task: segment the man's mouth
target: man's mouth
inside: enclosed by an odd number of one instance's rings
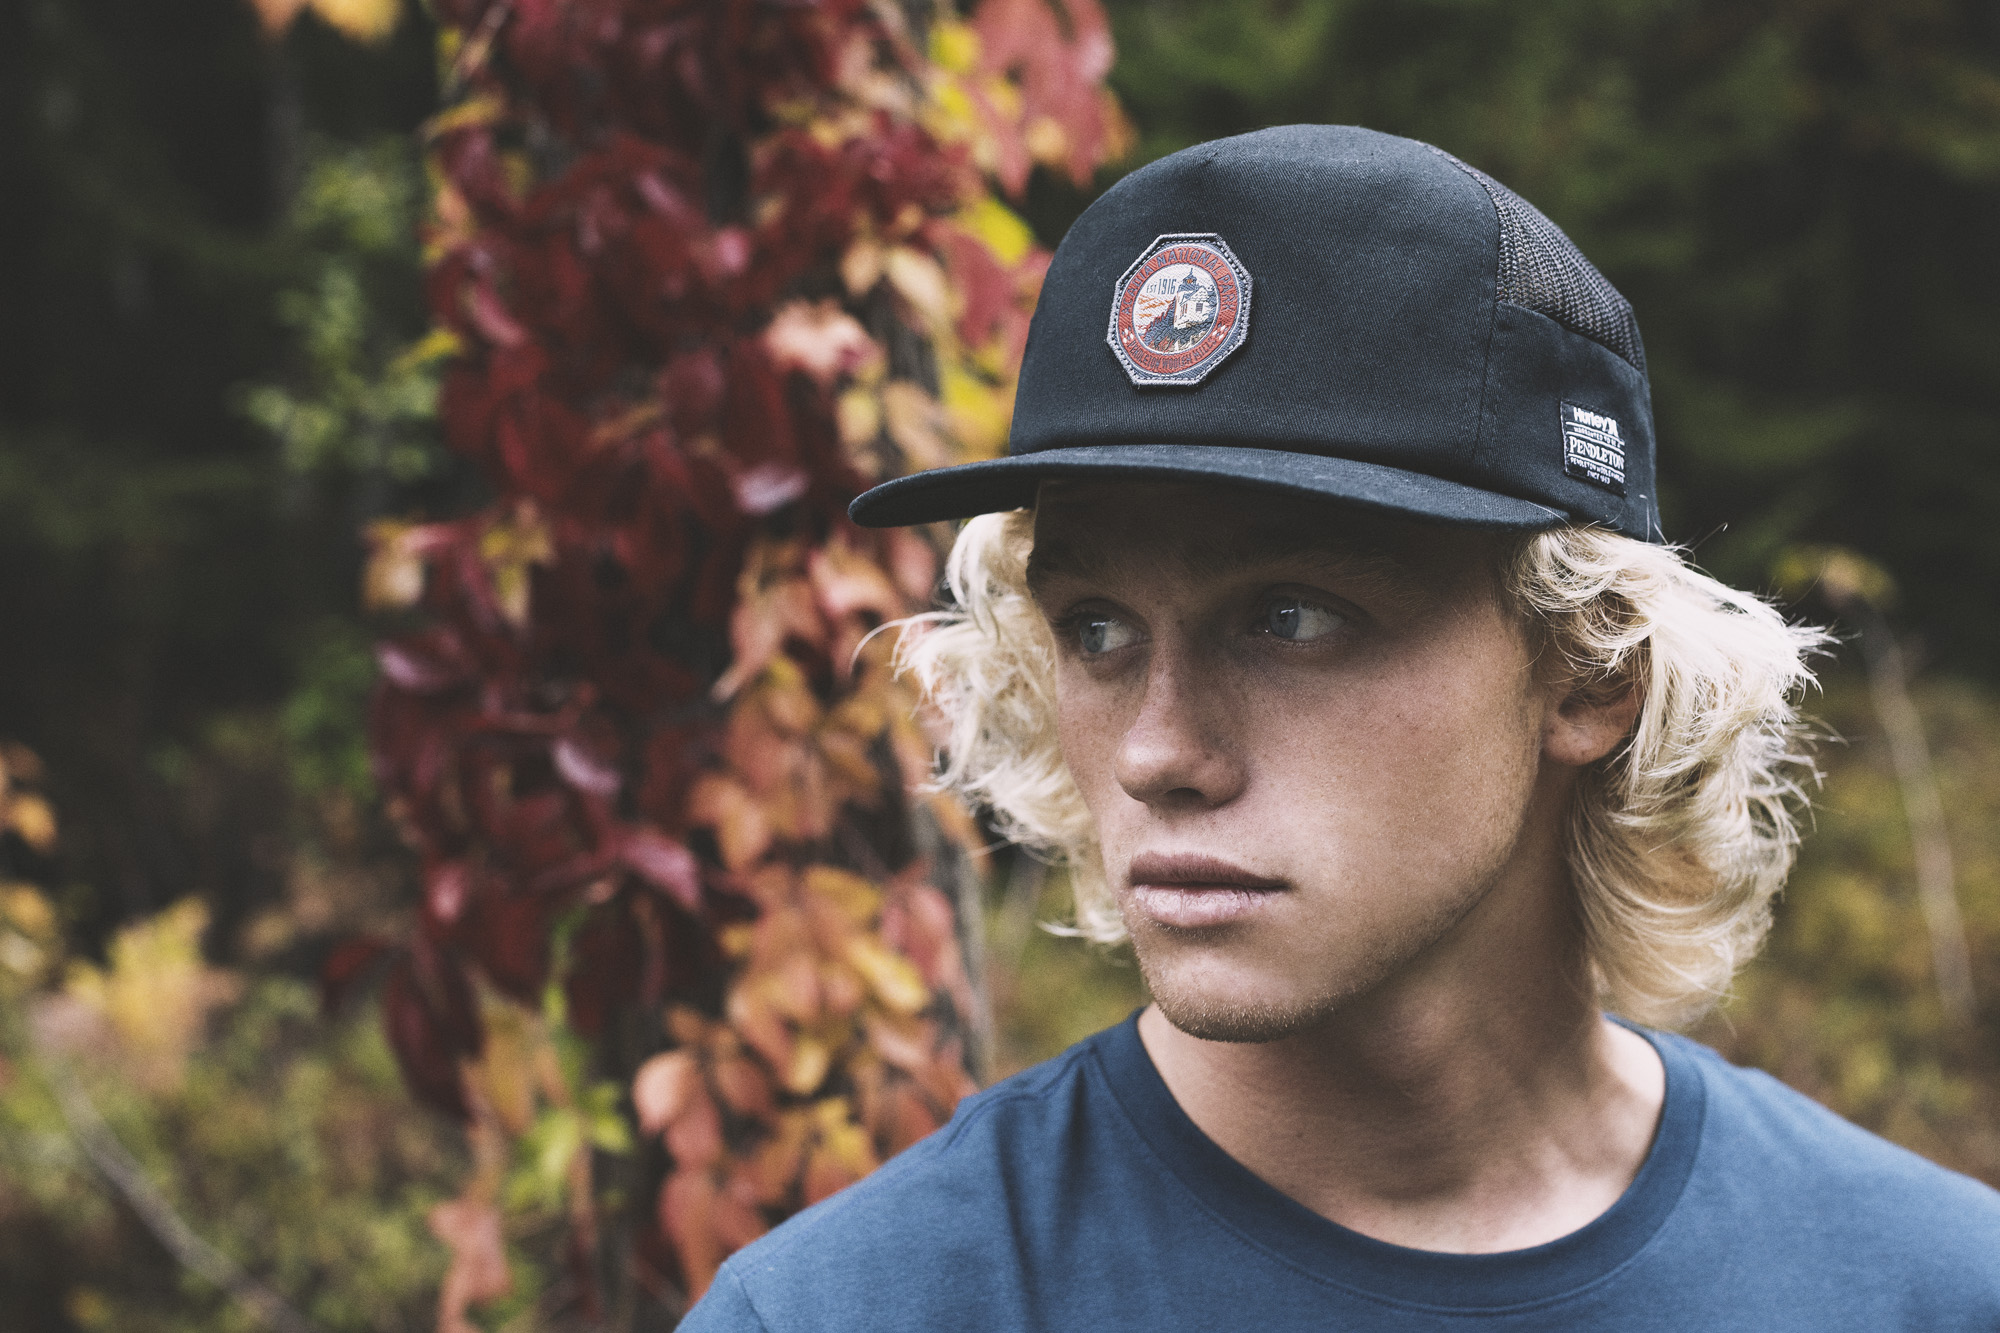
[[[1138,911],[1159,925],[1180,929],[1201,929],[1233,923],[1261,910],[1291,887],[1286,881],[1258,874],[1220,858],[1191,853],[1171,854],[1144,853],[1134,859],[1128,871],[1131,903]]]

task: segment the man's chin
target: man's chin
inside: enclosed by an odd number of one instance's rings
[[[1163,1016],[1176,1028],[1190,1036],[1207,1041],[1239,1043],[1264,1043],[1282,1040],[1318,1026],[1326,1020],[1333,1006],[1326,1003],[1293,1003],[1244,1001],[1166,985],[1152,989],[1153,1000]]]

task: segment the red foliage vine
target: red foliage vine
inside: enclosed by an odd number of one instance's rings
[[[427,130],[434,175],[427,296],[455,349],[439,406],[449,446],[481,465],[497,499],[456,521],[377,527],[367,587],[372,605],[412,610],[418,628],[382,644],[372,732],[379,779],[421,862],[422,904],[383,984],[387,1031],[413,1092],[469,1124],[478,1165],[465,1193],[431,1219],[456,1256],[440,1322],[508,1290],[501,1218],[542,1208],[560,1216],[572,1262],[568,1299],[589,1313],[605,1270],[592,1154],[624,1150],[625,1101],[666,1175],[631,1257],[644,1277],[697,1297],[726,1253],[935,1128],[970,1087],[961,1046],[972,1003],[934,853],[972,844],[974,826],[950,803],[912,793],[932,754],[874,628],[929,602],[937,555],[926,535],[855,530],[844,504],[884,475],[998,451],[1043,255],[987,183],[1019,193],[1036,161],[1083,179],[1121,145],[1122,121],[1101,85],[1112,49],[1096,0],[989,0],[969,19],[886,0],[438,0],[451,102]],[[337,956],[338,982],[356,975],[378,947],[357,943]]]

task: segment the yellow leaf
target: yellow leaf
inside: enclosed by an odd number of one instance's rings
[[[946,365],[940,373],[944,412],[968,459],[996,458],[1004,451],[1010,427],[1013,395],[1007,389],[992,385],[956,366]]]
[[[889,250],[883,261],[884,270],[892,286],[917,314],[930,333],[937,334],[948,330],[952,316],[953,294],[943,268],[931,256],[907,246],[896,246]]]
[[[815,865],[807,868],[802,874],[802,887],[807,894],[826,902],[855,923],[865,925],[874,921],[881,911],[881,894],[873,883],[859,875],[829,866]]]
[[[36,852],[46,853],[53,848],[57,833],[54,814],[46,800],[35,794],[24,793],[11,796],[5,803],[5,825],[13,830]]]
[[[812,1120],[823,1147],[842,1168],[857,1177],[871,1173],[879,1163],[866,1130],[856,1122],[852,1105],[846,1097],[827,1097],[813,1103]]]
[[[396,609],[414,605],[422,595],[426,569],[425,562],[408,539],[418,525],[383,519],[369,526],[367,540],[372,550],[363,575],[364,606],[371,610]]]
[[[905,455],[913,470],[941,466],[952,460],[941,429],[942,423],[939,405],[922,387],[908,380],[892,380],[882,390],[882,403],[890,435]]]
[[[1024,137],[1025,145],[1034,159],[1045,164],[1058,165],[1065,163],[1069,154],[1070,145],[1069,136],[1060,122],[1045,115],[1036,117],[1027,127]]]
[[[923,1009],[931,997],[921,975],[910,961],[889,949],[878,939],[868,936],[855,936],[846,948],[846,961],[860,973],[886,1008],[896,1013],[913,1014]]]
[[[496,600],[503,616],[517,628],[524,626],[528,618],[532,566],[551,564],[554,558],[553,540],[548,528],[530,504],[523,502],[513,516],[494,523],[480,537],[480,555],[486,564]]]
[[[425,137],[433,139],[455,130],[486,124],[500,119],[506,114],[506,105],[498,95],[481,93],[439,114],[424,124],[422,131]]]
[[[971,25],[961,21],[949,20],[936,23],[930,32],[930,52],[933,63],[945,71],[955,74],[963,74],[974,68],[979,58],[980,46],[978,35]]]
[[[71,996],[101,1013],[110,1023],[130,1059],[127,1066],[143,1085],[158,1090],[178,1085],[188,1053],[199,1042],[209,1009],[230,999],[237,989],[234,979],[205,965],[199,943],[208,923],[207,908],[191,897],[152,918],[120,931],[110,947],[108,970],[80,963],[72,967],[65,987]]]
[[[433,365],[456,356],[463,350],[463,344],[456,332],[447,327],[439,326],[432,329],[422,338],[401,352],[390,366],[391,376],[405,375],[423,367]]]
[[[994,197],[989,195],[957,214],[958,225],[984,243],[1004,265],[1011,267],[1021,261],[1033,246],[1033,234],[1028,224]]]
[[[501,1125],[513,1136],[527,1132],[536,1112],[533,1019],[516,1004],[498,1000],[484,1007],[486,1043],[472,1077],[477,1079]]]
[[[851,448],[871,444],[880,432],[882,421],[882,413],[878,397],[871,389],[857,387],[842,394],[837,401],[836,412],[837,427],[843,443]]]
[[[12,997],[27,989],[39,986],[59,956],[61,946],[55,912],[39,891],[27,884],[0,885],[0,967],[12,975],[0,976],[0,997]]]
[[[56,932],[56,918],[54,910],[39,890],[27,884],[12,884],[0,889],[0,912],[10,925],[34,939],[41,940],[52,939]]]
[[[843,281],[851,295],[859,297],[872,289],[880,279],[883,266],[883,249],[874,239],[862,238],[852,244],[842,259],[841,270]]]
[[[957,81],[946,78],[934,83],[924,119],[925,128],[942,142],[958,144],[972,143],[975,163],[984,171],[990,172],[997,157],[997,150],[991,135],[984,133],[984,122],[970,96]]]
[[[824,1082],[831,1065],[831,1053],[824,1043],[809,1037],[801,1037],[795,1045],[781,1080],[786,1089],[796,1095],[808,1095]]]
[[[311,7],[324,21],[351,39],[366,43],[375,43],[384,39],[395,29],[400,17],[400,0],[307,0]]]

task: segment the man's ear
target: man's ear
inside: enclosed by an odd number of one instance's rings
[[[1542,749],[1545,757],[1554,763],[1580,767],[1593,762],[1612,752],[1633,729],[1642,698],[1635,682],[1627,681],[1620,685],[1602,682],[1576,683],[1564,688],[1557,707],[1551,711],[1545,723]]]

